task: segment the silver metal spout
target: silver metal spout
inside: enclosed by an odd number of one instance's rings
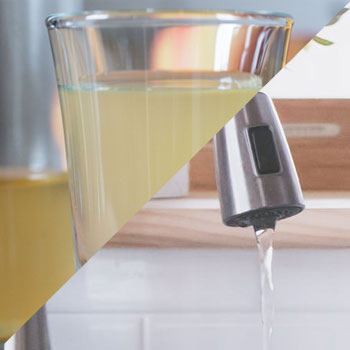
[[[297,214],[304,209],[304,201],[300,185],[288,144],[272,101],[265,93],[258,93],[237,115],[224,126],[214,138],[215,152],[216,178],[220,201],[223,221],[226,225],[243,227],[254,226],[255,230],[274,228],[277,221]]]
[[[15,336],[15,350],[50,350],[51,348],[47,323],[46,310],[44,306],[36,312],[20,329]]]

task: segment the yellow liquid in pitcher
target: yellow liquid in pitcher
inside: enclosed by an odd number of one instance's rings
[[[69,195],[66,174],[9,174],[3,175],[0,170],[0,291],[0,342],[7,340],[48,299],[74,272],[73,245]]]
[[[256,94],[261,87],[260,77],[245,73],[237,73],[226,76],[208,75],[188,79],[185,73],[170,79],[149,77],[147,83],[130,79],[125,81],[117,75],[109,75],[98,78],[93,84],[77,88],[60,87],[60,95],[65,127],[67,146],[69,157],[68,161],[73,181],[73,210],[75,227],[77,234],[79,255],[82,262],[86,261],[101,247],[197,152]]]

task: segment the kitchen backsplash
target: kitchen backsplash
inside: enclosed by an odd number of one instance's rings
[[[48,302],[49,327],[53,350],[197,350],[230,350],[234,349],[251,350],[262,350],[261,335],[259,279],[258,257],[255,250],[195,250],[103,249]],[[350,250],[276,250],[274,265],[276,304],[277,312],[273,339],[274,349],[297,350],[342,350],[348,347],[350,340],[349,326],[350,318]]]

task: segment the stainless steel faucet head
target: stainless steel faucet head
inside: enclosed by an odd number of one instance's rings
[[[255,230],[274,228],[276,221],[295,215],[302,211],[305,207],[302,192],[289,147],[276,111],[271,99],[265,93],[258,93],[237,115],[224,126],[214,138],[216,171],[216,177],[223,221],[226,225],[243,227],[254,226]]]
[[[50,350],[51,348],[48,329],[45,305],[35,313],[20,329],[15,336],[15,350]]]

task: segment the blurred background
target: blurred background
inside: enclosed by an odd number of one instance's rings
[[[85,0],[84,7],[89,10],[98,9],[131,9],[154,8],[169,9],[173,8],[196,9],[225,9],[248,10],[254,11],[261,10],[280,12],[284,12],[292,15],[296,22],[294,30],[294,34],[300,36],[309,36],[319,31],[347,2],[343,0],[298,0],[290,1],[268,0],[237,0],[233,1],[229,0],[220,0],[216,1],[206,0],[179,0],[175,1],[171,0],[132,0],[127,2],[120,0]]]
[[[280,12],[289,14],[295,19],[295,24],[292,33],[292,40],[289,52],[289,58],[293,57],[319,30],[327,24],[330,19],[336,15],[339,10],[345,6],[347,2],[343,0],[305,0],[286,1],[282,2],[278,0],[237,0],[233,1],[229,0],[219,0],[214,2],[209,0],[178,0],[175,2],[171,0],[132,0],[127,2],[120,0],[83,0],[82,6],[87,10],[94,10],[98,9],[105,10],[136,9],[150,8],[161,9],[175,9],[179,8],[188,9],[230,9],[252,11],[265,11]]]

